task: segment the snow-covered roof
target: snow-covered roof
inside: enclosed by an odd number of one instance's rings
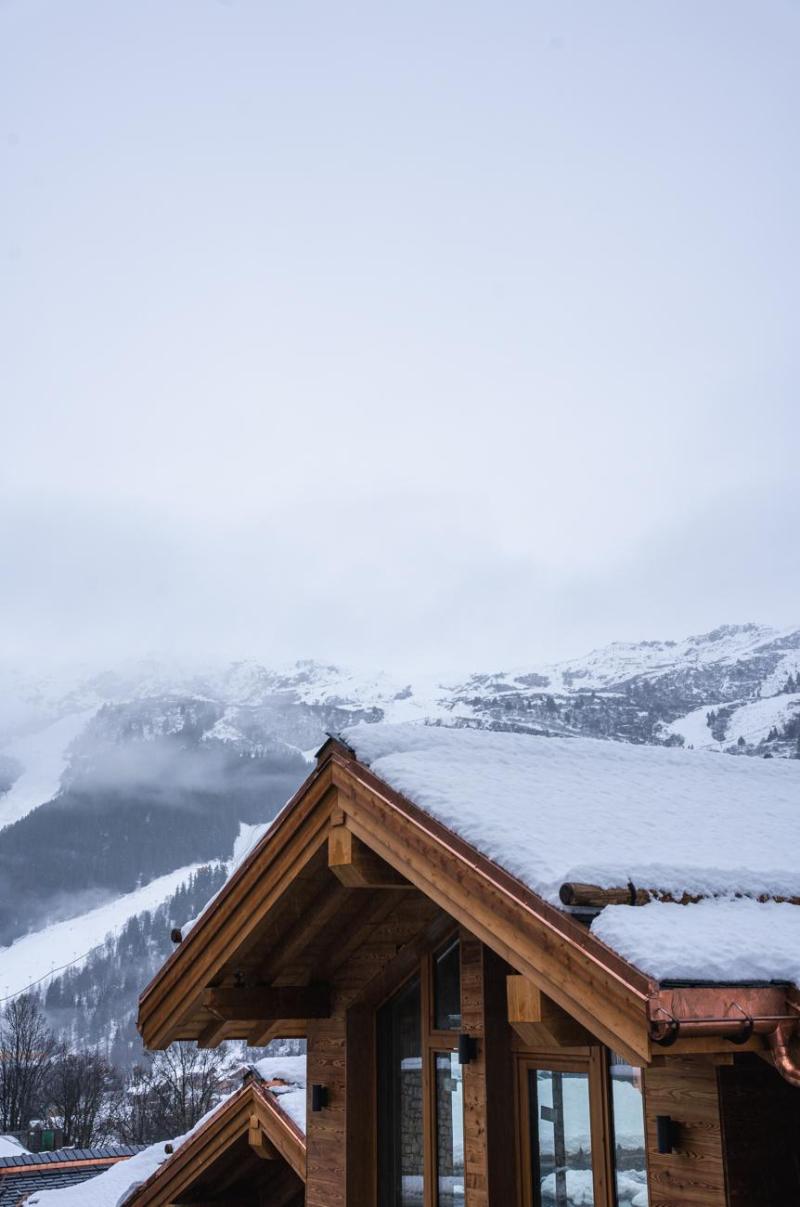
[[[280,1107],[289,1117],[304,1135],[306,1131],[306,1055],[267,1057],[260,1060],[252,1066],[263,1080],[270,1082],[277,1081],[284,1082],[284,1085],[270,1085],[269,1090],[277,1100]]]
[[[0,1134],[0,1158],[13,1157],[28,1151],[14,1136]]]
[[[30,1198],[30,1207],[122,1207],[136,1189],[149,1179],[168,1158],[167,1145],[174,1153],[200,1130],[222,1106],[239,1091],[234,1091],[210,1110],[186,1133],[169,1141],[160,1141],[144,1149],[128,1160],[120,1162],[89,1182],[58,1190],[44,1191]],[[305,1129],[306,1056],[291,1057],[266,1058],[251,1066],[264,1081],[279,1080],[286,1082],[286,1086],[273,1086],[267,1087],[279,1106],[304,1134]]]
[[[563,739],[432,726],[360,725],[344,731],[342,738],[374,773],[552,904],[559,906],[559,887],[568,880],[610,887],[633,884],[666,893],[716,896],[720,899],[687,906],[608,907],[592,925],[595,934],[644,971],[663,979],[753,980],[772,979],[800,981],[800,906],[734,900],[734,896],[800,897],[800,763],[586,739]]]

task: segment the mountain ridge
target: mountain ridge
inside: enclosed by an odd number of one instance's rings
[[[0,945],[46,931],[53,924],[111,902],[183,867],[220,866],[231,858],[238,834],[265,826],[305,776],[326,734],[359,722],[402,721],[701,748],[736,755],[800,758],[800,630],[731,624],[679,641],[618,642],[565,662],[424,680],[358,672],[311,660],[273,669],[253,659],[204,667],[176,667],[150,660],[73,678],[38,679],[21,669],[0,668],[0,760]],[[63,1019],[68,991],[52,990]]]

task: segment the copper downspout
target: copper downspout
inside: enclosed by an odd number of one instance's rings
[[[781,1022],[767,1037],[774,1065],[783,1078],[796,1088],[800,1088],[800,1062],[792,1056],[790,1049],[790,1041],[797,1033],[797,1022]]]

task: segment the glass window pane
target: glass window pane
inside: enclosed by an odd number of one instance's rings
[[[627,1065],[612,1054],[610,1070],[614,1135],[614,1152],[617,1196],[619,1207],[648,1207],[645,1125],[641,1070]]]
[[[536,1070],[529,1073],[530,1113],[534,1187],[538,1190],[538,1203],[543,1207],[590,1207],[594,1202],[591,1143],[589,1086],[587,1074]]]
[[[422,1207],[424,1199],[423,1170],[423,1113],[420,981],[416,978],[379,1011],[378,1018],[378,1064],[379,1086],[378,1115],[379,1147],[379,1201],[382,1207]]]
[[[434,1027],[439,1030],[460,1030],[461,1022],[460,950],[459,941],[455,940],[434,957]]]
[[[438,1207],[464,1207],[464,1145],[463,1122],[464,1117],[462,1071],[455,1053],[439,1053],[435,1059],[437,1159],[437,1177]]]

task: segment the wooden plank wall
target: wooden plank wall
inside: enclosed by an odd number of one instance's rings
[[[713,1063],[675,1058],[666,1066],[649,1068],[645,1073],[645,1094],[650,1195],[649,1207],[727,1207],[726,1187],[717,1070]],[[671,1154],[660,1155],[657,1150],[656,1115],[668,1115],[680,1126],[680,1144]]]
[[[463,1068],[465,1177],[466,1207],[489,1207],[487,1130],[486,1125],[486,1052],[484,1014],[484,977],[483,944],[462,928],[460,933],[461,953],[461,978],[462,1030],[477,1039],[477,1056]]]

